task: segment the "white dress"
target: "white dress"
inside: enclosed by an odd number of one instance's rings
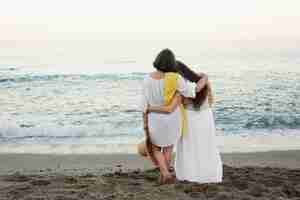
[[[181,134],[181,118],[180,109],[181,108],[177,107],[174,112],[166,114],[167,113],[149,113],[148,118],[149,133],[152,143],[160,147],[164,147],[176,144]],[[151,78],[151,76],[147,75],[144,80],[143,84],[142,99],[142,111],[145,112],[148,103],[151,106],[164,106],[164,97],[163,93],[164,89],[164,79],[159,80]],[[186,97],[195,97],[195,88],[197,84],[186,82],[180,75],[177,82],[177,91]]]
[[[179,180],[184,180],[201,183],[216,183],[222,181],[223,171],[221,157],[216,145],[215,126],[213,114],[211,109],[208,104],[208,101],[206,100],[201,107],[199,111],[194,110],[190,104],[187,108],[187,124],[188,128],[187,132],[184,136],[180,138],[177,145],[176,154],[175,167],[176,175]]]

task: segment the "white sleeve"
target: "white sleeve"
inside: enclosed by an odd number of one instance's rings
[[[192,98],[194,98],[196,95],[196,84],[188,81],[184,80],[182,76],[179,75],[177,82],[178,87],[177,89],[179,93],[185,97]]]
[[[139,108],[141,110],[139,111],[146,112],[147,106],[148,105],[146,95],[147,94],[146,91],[147,87],[146,89],[146,85],[145,81],[146,83],[145,79],[142,84],[142,89],[141,100]]]

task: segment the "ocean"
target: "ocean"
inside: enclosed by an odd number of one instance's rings
[[[57,67],[46,66],[35,67],[20,65],[1,64],[0,69],[0,153],[54,153],[58,154],[71,153],[134,153],[136,143],[143,139],[142,114],[139,109],[142,80],[149,70],[143,71],[133,71],[118,73],[104,73],[93,68],[86,73],[84,66],[79,70],[71,70],[62,66]],[[270,148],[260,148],[263,150],[276,148],[277,144],[284,148],[292,144],[291,148],[298,148],[300,135],[300,69],[300,55],[298,50],[272,56],[264,55],[241,57],[227,59],[225,55],[213,58],[201,58],[203,62],[195,63],[193,69],[208,73],[213,89],[215,99],[214,112],[218,137],[222,138],[220,144],[223,151],[240,150],[236,148],[244,144],[240,139],[235,142],[227,142],[225,138],[248,138],[244,148],[257,146],[258,141],[250,138],[257,137],[264,137],[264,143]],[[107,69],[111,66],[117,69],[125,67],[137,69],[140,63],[130,60],[117,60],[111,63],[102,63]],[[288,139],[285,146],[280,138],[275,142],[271,140],[272,136],[276,137],[281,136]],[[146,68],[151,70],[151,63],[147,63],[150,67]]]

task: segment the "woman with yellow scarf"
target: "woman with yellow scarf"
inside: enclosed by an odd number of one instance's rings
[[[164,49],[157,56],[153,64],[156,70],[145,77],[143,84],[142,101],[142,106],[145,132],[148,150],[154,162],[158,165],[161,174],[160,179],[160,183],[166,183],[170,182],[174,179],[170,172],[169,168],[172,152],[173,145],[176,144],[184,130],[184,124],[182,116],[184,113],[181,108],[175,108],[172,113],[147,113],[148,105],[153,106],[163,106],[169,104],[177,93],[185,97],[193,98],[199,90],[200,91],[204,86],[206,81],[202,80],[198,81],[197,84],[187,83],[181,76],[176,73],[176,62],[174,54],[168,49]]]

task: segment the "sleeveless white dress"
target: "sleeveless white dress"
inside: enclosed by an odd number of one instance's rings
[[[170,113],[149,113],[148,118],[149,133],[152,143],[160,147],[164,147],[176,144],[180,137],[181,133],[181,119],[180,108],[178,107],[174,112]],[[145,112],[148,104],[152,106],[164,106],[164,94],[163,96],[164,88],[164,79],[157,80],[150,77],[150,75],[147,75],[144,80],[143,84],[141,110]],[[182,95],[186,97],[195,97],[195,90],[196,84],[187,82],[179,75],[177,83],[177,91]]]
[[[216,183],[222,181],[223,171],[221,157],[216,145],[215,126],[213,114],[211,108],[209,107],[207,99],[206,100],[198,111],[194,110],[191,105],[187,106],[187,121],[188,127],[187,134],[180,138],[177,144],[175,166],[176,175],[178,180],[184,180],[201,183]]]

